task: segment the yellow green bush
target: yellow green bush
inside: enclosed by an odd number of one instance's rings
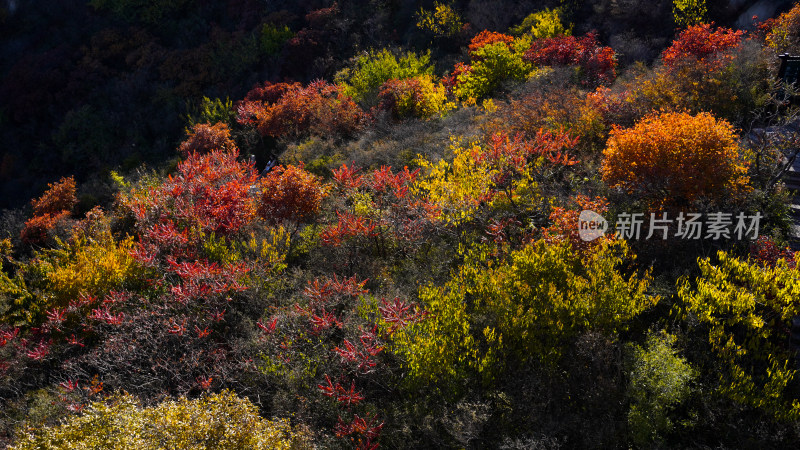
[[[692,389],[692,384],[697,376],[697,372],[683,357],[678,355],[675,348],[676,336],[662,332],[649,334],[644,348],[632,343],[632,362],[629,374],[629,394],[631,398],[631,404],[628,414],[628,421],[631,437],[637,446],[645,447],[656,442],[673,429],[674,424],[670,416],[673,410],[686,400]]]
[[[344,87],[343,93],[358,102],[371,106],[375,104],[377,95],[382,84],[393,79],[403,79],[432,74],[434,70],[430,64],[430,52],[420,55],[410,52],[399,55],[389,49],[367,51],[355,58],[352,66],[344,69],[336,74],[335,79],[336,83]]]
[[[680,27],[685,27],[706,22],[706,18],[708,14],[708,10],[705,0],[673,0],[672,12],[676,24]]]
[[[505,80],[524,81],[533,73],[533,66],[522,58],[529,42],[523,38],[517,38],[511,45],[501,42],[491,43],[477,48],[472,54],[472,63],[467,70],[455,71],[451,82],[453,95],[460,100],[470,103],[487,96],[496,90]]]
[[[624,242],[603,242],[593,253],[580,255],[567,243],[549,244],[541,239],[511,253],[506,260],[498,262],[492,248],[482,245],[463,250],[464,263],[444,286],[427,286],[420,290],[420,302],[430,314],[426,320],[392,335],[395,350],[407,363],[411,382],[428,383],[452,383],[455,387],[466,373],[478,374],[484,381],[490,382],[502,372],[507,363],[557,362],[566,346],[580,331],[597,330],[613,335],[626,329],[631,320],[658,302],[658,298],[645,294],[650,281],[650,275],[624,274],[620,267],[633,256]]]
[[[520,25],[511,28],[509,32],[514,35],[518,36],[527,34],[535,39],[547,38],[566,35],[570,35],[572,30],[572,25],[566,26],[562,23],[561,17],[563,13],[562,8],[556,8],[552,9],[546,8],[543,10],[532,13],[525,18]]]
[[[14,303],[9,313],[15,317],[14,321],[33,322],[47,310],[55,306],[64,306],[81,295],[102,296],[112,290],[121,288],[126,282],[135,282],[142,273],[140,267],[130,254],[135,245],[133,238],[129,236],[117,242],[107,228],[97,232],[89,233],[79,230],[74,232],[72,238],[66,241],[58,241],[58,247],[37,251],[29,262],[19,262],[15,277],[11,278],[4,273],[0,277],[0,295]]]
[[[256,407],[246,399],[240,398],[229,390],[194,400],[183,398],[164,402],[152,407],[142,407],[134,397],[126,394],[116,395],[102,402],[93,403],[80,415],[71,417],[59,426],[30,430],[10,448],[16,450],[50,449],[54,450],[91,449],[103,450],[158,449],[296,449],[311,448],[309,435],[303,431],[292,428],[287,420],[266,420],[260,417]]]
[[[446,90],[442,84],[435,82],[431,76],[426,75],[404,79],[392,79],[382,85],[379,95],[380,101],[379,108],[389,111],[397,118],[417,117],[425,119],[442,115],[446,112],[455,108],[455,104],[448,100]]]
[[[790,320],[800,315],[800,270],[783,259],[772,268],[737,258],[725,252],[717,252],[719,262],[715,264],[708,258],[698,260],[701,273],[693,285],[687,278],[680,280],[678,292],[684,314],[705,333],[714,356],[709,372],[718,374],[717,388],[720,393],[740,403],[763,410],[779,419],[796,420],[800,418],[800,403],[796,395],[799,379],[795,353],[788,344]]]

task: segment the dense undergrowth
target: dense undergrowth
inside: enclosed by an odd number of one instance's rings
[[[791,87],[776,81],[779,53],[800,51],[800,5],[747,31],[707,23],[711,17],[731,19],[719,2],[675,2],[637,14],[597,1],[591,16],[579,1],[541,7],[518,1],[507,18],[480,2],[439,3],[363,2],[378,9],[370,16],[360,2],[290,2],[268,6],[255,2],[92,0],[87,28],[53,49],[6,65],[1,124],[7,145],[26,144],[4,154],[0,175],[35,172],[20,161],[28,148],[34,164],[63,164],[55,180],[26,207],[4,211],[0,233],[0,443],[15,448],[783,448],[800,439],[799,257],[786,248],[792,238],[788,192],[780,177],[797,145]],[[578,226],[588,209],[610,222],[589,241]],[[18,23],[5,32],[23,42],[31,24]],[[675,31],[647,28],[660,17],[680,26]],[[33,14],[25,4],[0,21]],[[91,35],[89,46],[68,46]],[[640,234],[628,227],[641,217]]]

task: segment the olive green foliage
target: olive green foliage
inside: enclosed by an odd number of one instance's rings
[[[465,262],[444,286],[427,286],[420,291],[421,302],[431,313],[431,318],[394,335],[395,349],[407,362],[411,380],[423,383],[448,382],[456,389],[466,373],[478,374],[487,383],[500,376],[507,363],[557,362],[565,346],[580,332],[586,330],[601,330],[612,335],[627,328],[629,321],[656,303],[659,299],[645,294],[650,281],[649,275],[624,274],[620,267],[633,256],[624,242],[602,243],[596,251],[585,255],[579,254],[568,243],[550,244],[541,240],[525,246],[498,263],[490,247],[483,245],[464,250]]]
[[[129,395],[115,395],[103,402],[95,402],[81,415],[71,417],[60,425],[43,429],[31,430],[11,448],[15,450],[42,449],[62,450],[73,449],[121,450],[138,449],[292,449],[311,448],[308,435],[293,429],[286,420],[269,421],[260,417],[256,407],[246,399],[240,398],[229,390],[194,400],[184,398],[165,402],[153,407],[141,407],[136,399]]]
[[[236,114],[232,101],[228,97],[224,100],[217,98],[212,99],[204,96],[200,102],[189,106],[190,113],[186,115],[187,125],[187,130],[189,130],[197,124],[210,124],[223,123],[228,125],[232,124]]]
[[[377,103],[377,96],[381,85],[391,79],[404,79],[422,75],[432,75],[434,69],[430,64],[430,52],[418,56],[414,51],[399,55],[389,49],[368,51],[355,58],[352,65],[336,74],[336,83],[344,86],[344,93],[350,96],[356,101],[368,106],[372,106]]]
[[[798,372],[795,362],[795,353],[788,345],[788,327],[791,319],[800,315],[800,271],[795,267],[790,267],[785,260],[779,260],[775,267],[765,267],[735,257],[724,252],[718,252],[718,264],[713,264],[709,258],[698,260],[701,273],[694,286],[686,279],[681,280],[678,292],[685,311],[700,330],[704,331],[714,355],[713,364],[717,367],[710,367],[708,372],[718,374],[718,389],[720,393],[742,404],[760,409],[780,419],[800,419],[800,402],[798,398]]]
[[[285,43],[294,36],[294,33],[286,26],[281,27],[270,24],[264,24],[261,30],[260,41],[261,49],[268,55],[273,55],[279,52]]]
[[[692,383],[698,374],[684,358],[678,355],[674,346],[677,339],[675,336],[663,332],[649,334],[645,348],[632,344],[632,366],[629,373],[629,393],[631,397],[631,405],[628,414],[629,427],[633,441],[641,447],[656,441],[662,435],[670,431],[674,425],[669,417],[671,410],[685,400],[691,392]]]
[[[561,8],[552,9],[546,8],[544,10],[532,13],[525,18],[521,24],[509,29],[510,34],[517,36],[528,35],[535,39],[539,39],[567,35],[571,35],[572,29],[572,25],[565,26],[561,19],[563,12]]]

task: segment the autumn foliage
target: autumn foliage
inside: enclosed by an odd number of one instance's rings
[[[692,26],[681,32],[677,38],[673,41],[672,45],[663,52],[662,59],[665,65],[671,68],[681,64],[711,64],[713,58],[729,49],[736,47],[740,42],[744,32],[740,30],[733,30],[721,27],[716,29],[712,29],[712,24],[702,24]]]
[[[560,36],[536,40],[526,52],[524,56],[525,60],[537,65],[556,66],[574,65],[580,67],[582,71],[581,77],[582,83],[591,86],[603,84],[610,84],[616,77],[616,63],[614,50],[609,47],[605,47],[600,45],[595,34],[590,33],[581,37],[567,36]]]
[[[686,113],[665,113],[647,117],[631,128],[625,129],[616,127],[612,130],[605,150],[602,171],[604,180],[613,187],[617,187],[655,204],[678,206],[687,206],[704,197],[717,202],[721,202],[742,191],[747,180],[745,167],[738,159],[737,145],[733,128],[730,124],[707,113],[693,115]]]
[[[592,211],[602,216],[608,211],[608,200],[597,196],[593,199],[583,195],[578,195],[570,200],[575,204],[575,209],[561,206],[554,206],[549,217],[551,223],[549,227],[544,230],[544,240],[550,244],[557,244],[565,241],[569,242],[572,248],[582,253],[590,249],[595,248],[606,239],[612,239],[609,237],[604,239],[600,238],[589,241],[585,241],[580,237],[578,228],[580,212],[585,210]]]
[[[766,44],[778,53],[782,53],[786,52],[795,53],[800,49],[800,4],[795,4],[790,10],[783,13],[776,18],[769,19],[760,25],[760,29],[766,32]]]
[[[327,190],[317,178],[300,167],[290,165],[273,168],[260,182],[261,196],[257,211],[258,215],[270,222],[275,223],[285,220],[289,220],[297,222],[304,222],[310,219],[319,212],[323,198],[327,195]]]
[[[30,166],[66,162],[91,168],[53,184],[27,208],[0,211],[0,447],[23,448],[460,448],[792,448],[800,434],[800,317],[796,209],[786,204],[794,184],[784,174],[798,142],[794,107],[774,75],[777,49],[800,48],[800,6],[762,27],[763,37],[712,25],[637,28],[644,24],[670,23],[670,2],[590,0],[536,11],[534,2],[431,2],[414,17],[414,2],[91,0],[108,5],[93,12],[87,33],[50,33],[32,41],[22,34],[47,8],[0,9],[0,23],[33,14],[8,31],[14,46],[0,46],[2,56],[47,46],[72,34],[92,36],[87,48],[59,48],[24,61],[0,80],[0,135],[19,150],[0,157],[0,179],[20,168],[31,136],[42,135]],[[175,3],[162,14],[165,25],[136,13],[115,15],[112,29],[98,33],[113,4]],[[699,24],[706,0],[674,0],[672,10]],[[113,73],[102,91],[86,88]],[[254,159],[274,161],[259,175]],[[241,96],[257,77],[268,80]],[[11,196],[23,191],[1,179]]]
[[[179,147],[179,152],[183,155],[188,155],[191,153],[207,153],[213,150],[220,150],[231,151],[236,149],[236,145],[231,136],[229,127],[223,123],[217,123],[213,125],[202,123],[194,126],[187,138]]]
[[[380,103],[377,108],[391,112],[392,116],[397,119],[412,117],[429,118],[439,115],[455,107],[453,103],[448,101],[445,88],[442,84],[436,84],[430,76],[420,76],[406,79],[391,79],[382,85],[379,94]]]
[[[214,150],[207,154],[191,153],[185,161],[181,163],[175,176],[171,176],[162,184],[133,191],[124,201],[136,219],[142,236],[142,245],[156,244],[183,245],[189,242],[191,234],[197,231],[209,233],[228,234],[236,231],[254,218],[254,205],[249,195],[250,187],[257,179],[253,168],[237,159],[238,149],[228,150]]]
[[[27,221],[21,235],[22,241],[33,244],[41,244],[46,241],[48,232],[53,229],[60,220],[69,216],[77,203],[75,181],[73,177],[62,178],[59,182],[48,184],[48,190],[38,199],[32,200],[33,217]]]
[[[365,119],[364,113],[351,98],[343,95],[341,87],[320,80],[303,87],[297,83],[291,84],[280,83],[276,85],[270,84],[254,89],[238,107],[238,120],[240,124],[254,126],[261,135],[275,138],[284,137],[299,137],[307,133],[347,137],[361,129]]]
[[[514,42],[514,37],[506,34],[484,30],[472,38],[468,48],[471,56],[473,57],[477,56],[477,50],[487,45],[498,43],[498,42],[503,43],[509,46]]]
[[[752,260],[766,267],[775,267],[779,260],[784,259],[789,268],[794,268],[800,259],[800,254],[797,255],[787,247],[781,247],[771,238],[762,235],[750,245],[750,256]]]

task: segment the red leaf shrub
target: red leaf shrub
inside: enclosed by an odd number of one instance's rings
[[[544,239],[549,243],[553,244],[568,240],[574,249],[583,253],[590,249],[595,247],[605,240],[609,239],[613,239],[613,235],[606,237],[593,240],[587,242],[580,238],[579,231],[579,220],[580,212],[584,210],[594,211],[602,216],[608,211],[608,202],[605,198],[599,197],[592,199],[583,195],[577,195],[571,199],[577,208],[571,209],[559,206],[553,207],[549,217],[551,225],[544,230]]]
[[[334,172],[335,187],[341,194],[341,199],[349,199],[352,205],[337,210],[337,223],[326,227],[320,235],[323,245],[337,247],[354,240],[368,238],[378,253],[385,256],[390,248],[401,244],[409,244],[422,238],[424,230],[431,224],[432,210],[433,206],[426,200],[411,194],[409,189],[419,174],[419,170],[411,171],[406,168],[395,173],[386,165],[363,176],[357,174],[358,170],[344,165]]]
[[[512,36],[501,33],[484,30],[473,37],[469,45],[469,52],[471,57],[475,58],[475,52],[483,46],[501,42],[509,46],[513,43],[514,39]]]
[[[255,102],[276,103],[287,93],[294,90],[302,89],[302,84],[296,82],[292,83],[277,83],[265,82],[263,86],[254,88],[245,95],[245,102]]]
[[[454,67],[453,71],[447,76],[443,78],[442,83],[450,94],[453,94],[454,89],[458,83],[460,78],[463,78],[464,75],[467,75],[473,71],[472,66],[466,63],[462,62],[458,62]]]
[[[539,65],[576,65],[582,68],[582,82],[587,85],[593,86],[612,83],[616,77],[616,63],[614,50],[609,47],[604,47],[600,45],[595,34],[589,33],[582,37],[564,36],[535,40],[530,49],[525,52],[524,59],[529,62]]]
[[[703,24],[690,27],[680,33],[669,48],[662,53],[662,59],[665,65],[671,68],[681,64],[710,63],[710,60],[724,51],[738,46],[745,31],[740,30],[734,30],[722,27],[712,30],[712,24]]]
[[[800,258],[800,254],[797,254],[787,247],[783,248],[778,247],[775,242],[771,238],[762,235],[750,245],[750,257],[757,262],[765,266],[774,267],[779,259],[785,259],[789,268],[794,268]]]
[[[71,211],[73,207],[77,204],[76,191],[76,185],[73,177],[63,178],[56,183],[52,183],[48,184],[48,190],[38,199],[32,201],[33,211],[34,216],[42,216],[47,214],[56,215],[66,211]]]
[[[178,166],[176,176],[171,175],[161,184],[133,191],[123,202],[133,214],[141,234],[140,245],[147,247],[151,245],[161,249],[165,245],[186,245],[198,231],[223,235],[232,233],[251,221],[255,215],[254,205],[249,195],[250,189],[256,180],[255,170],[246,163],[237,160],[238,150],[234,149],[229,151],[214,150],[207,154],[192,153]]]

